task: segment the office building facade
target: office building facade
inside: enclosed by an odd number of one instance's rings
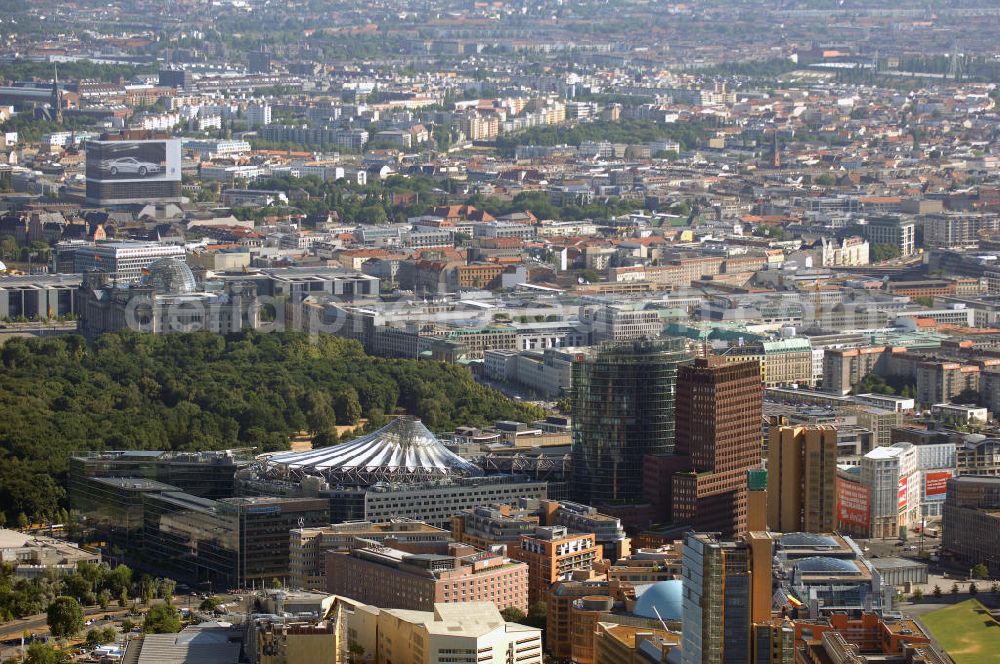
[[[902,256],[909,256],[915,254],[915,223],[910,220],[894,216],[870,218],[864,228],[864,235],[871,245],[888,244],[895,246],[899,249]]]
[[[596,508],[568,501],[541,501],[543,510],[547,513],[554,508],[551,517],[545,517],[545,525],[560,525],[575,533],[593,533],[597,544],[601,546],[605,557],[612,560],[628,556],[631,552],[631,540],[627,537],[620,519],[609,515],[601,514]]]
[[[623,342],[643,338],[655,339],[663,333],[664,324],[657,311],[635,310],[621,307],[607,306],[595,311],[591,319],[591,337],[592,343],[600,343],[606,341]]]
[[[192,584],[209,583],[218,588],[270,584],[275,578],[286,582],[289,577],[289,530],[298,527],[311,527],[329,524],[329,503],[326,499],[270,497],[234,498],[235,472],[247,464],[239,451],[188,453],[133,451],[94,453],[71,458],[69,475],[70,513],[70,535],[75,541],[97,548],[109,562],[122,563]]]
[[[462,603],[438,603],[425,611],[402,611],[371,606],[358,606],[348,620],[346,633],[356,635],[357,641],[375,661],[397,664],[434,664],[454,662],[475,662],[479,664],[542,664],[542,629],[505,621],[494,605],[487,602],[470,601]]]
[[[365,521],[350,522],[313,528],[295,528],[290,531],[289,554],[289,584],[292,588],[315,590],[326,589],[326,569],[325,552],[329,550],[346,551],[356,546],[363,546],[370,542],[377,542],[387,546],[416,553],[424,549],[435,550],[452,542],[452,535],[448,531],[417,521],[403,518],[380,523]]]
[[[904,530],[919,524],[921,509],[921,474],[919,470],[919,459],[917,447],[909,443],[899,443],[890,447],[875,448],[860,460],[860,483],[866,488],[869,499],[870,536],[874,538],[895,538]]]
[[[768,472],[764,469],[752,469],[747,472],[747,531],[767,531],[768,505]]]
[[[384,521],[399,517],[415,519],[440,528],[448,528],[452,518],[475,505],[515,501],[519,499],[545,499],[548,493],[547,482],[531,480],[524,476],[514,475],[499,475],[495,476],[446,480],[409,485],[402,484],[367,487],[337,487],[321,491],[321,495],[330,499],[333,523],[353,520]]]
[[[1000,529],[1000,477],[966,475],[947,480],[947,495],[943,508],[942,531],[942,546],[944,550],[971,565],[982,563],[987,566],[994,579],[1000,572],[1000,539],[996,536]]]
[[[193,88],[193,76],[191,71],[182,69],[161,69],[158,73],[158,84],[160,87],[181,88],[186,90]]]
[[[770,623],[772,541],[767,533],[751,533],[744,539],[733,541],[722,540],[712,533],[692,533],[685,537],[683,550],[682,643],[681,664],[747,664],[759,661],[754,658],[755,625]]]
[[[142,558],[156,561],[156,568],[165,571],[173,578],[191,583],[211,583],[214,588],[265,587],[277,580],[283,583],[289,578],[289,531],[298,526],[317,526],[329,521],[328,503],[323,500],[303,498],[230,498],[214,501],[179,492],[162,492],[144,494]]]
[[[563,526],[540,526],[535,528],[533,533],[521,536],[517,547],[508,548],[509,555],[514,559],[524,562],[528,567],[529,604],[533,605],[538,602],[543,601],[551,585],[557,581],[567,579],[574,570],[590,570],[594,563],[603,559],[603,551],[601,546],[597,544],[593,533],[571,533]]]
[[[761,428],[763,393],[758,364],[754,362],[728,362],[720,357],[697,358],[693,364],[681,366],[678,373],[675,456],[684,464],[684,469],[674,473],[671,479],[671,519],[674,524],[687,523],[697,530],[722,532],[727,535],[741,534],[747,530],[747,471],[761,466],[762,449]]]
[[[81,280],[80,275],[68,274],[53,274],[49,275],[8,276],[0,278],[0,320],[15,320],[22,319],[33,320],[74,316],[77,312],[77,293]]]
[[[149,137],[144,132],[134,132],[138,139],[133,140],[132,134],[114,135],[104,135],[101,140],[86,142],[86,199],[89,204],[104,206],[162,203],[178,203],[182,202],[181,187],[181,141],[164,136]]]
[[[573,407],[573,478],[571,491],[574,501],[603,509],[605,505],[639,503],[643,498],[642,475],[643,459],[648,454],[666,454],[673,451],[675,391],[678,367],[690,358],[682,339],[673,338],[654,341],[639,341],[601,346],[594,354],[575,363],[572,393]]]
[[[115,282],[125,285],[138,283],[153,262],[166,257],[173,257],[183,260],[185,253],[184,248],[176,245],[165,245],[149,242],[112,241],[99,243],[77,249],[74,256],[74,271],[80,273],[95,271],[109,274]]]
[[[208,584],[217,589],[270,584],[274,579],[285,580],[289,577],[289,531],[300,525],[315,526],[329,522],[329,506],[326,500],[286,498],[224,498],[217,500],[196,496],[155,480],[125,477],[88,477],[71,484],[71,534],[77,541],[98,548],[109,562],[126,564],[152,573],[163,574],[189,584]]]
[[[92,452],[82,453],[71,457],[69,465],[69,491],[71,499],[79,491],[83,481],[89,478],[128,478],[154,481],[171,488],[204,498],[217,499],[235,496],[236,490],[236,472],[248,466],[252,459],[248,449],[227,450],[196,452],[181,452],[138,450]]]
[[[357,599],[366,603],[384,607],[423,611],[432,610],[435,603],[455,603],[473,601],[492,601],[500,611],[511,606],[527,613],[528,607],[528,566],[502,555],[480,551],[466,545],[451,544],[445,553],[413,554],[371,542],[367,546],[355,548],[346,553],[333,551],[327,552],[327,592]]]
[[[773,531],[825,533],[832,532],[837,529],[837,496],[836,487],[837,465],[837,429],[828,425],[805,427],[778,427],[770,430],[768,448],[768,525]]]

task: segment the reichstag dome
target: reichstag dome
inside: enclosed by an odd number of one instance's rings
[[[142,284],[153,289],[156,294],[184,294],[196,292],[197,286],[195,278],[189,266],[183,261],[174,257],[164,257],[153,261],[148,267],[147,272],[142,279]]]

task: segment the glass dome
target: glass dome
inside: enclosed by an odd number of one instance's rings
[[[793,532],[780,535],[780,541],[781,545],[787,547],[818,547],[836,549],[840,547],[834,538],[825,535],[801,532]]]
[[[683,582],[679,580],[668,580],[655,583],[647,587],[637,599],[633,613],[639,616],[652,619],[661,619],[665,621],[677,621],[682,619],[682,588]]]
[[[143,285],[150,287],[158,294],[179,294],[195,292],[197,287],[195,278],[189,266],[181,260],[173,257],[165,257],[155,260],[150,264],[142,281]]]
[[[839,574],[860,575],[861,573],[853,561],[821,556],[800,559],[796,564],[796,568],[801,572],[807,574]]]

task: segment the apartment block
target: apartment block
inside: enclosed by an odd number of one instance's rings
[[[452,535],[456,541],[482,549],[498,545],[507,545],[510,551],[520,546],[521,536],[532,534],[539,523],[539,517],[514,510],[508,505],[500,506],[478,506],[452,517],[451,524]]]

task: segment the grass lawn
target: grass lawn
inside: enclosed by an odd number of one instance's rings
[[[1000,623],[993,619],[988,610],[977,600],[971,599],[926,614],[921,618],[941,645],[957,664],[991,664],[997,662],[1000,651]]]

